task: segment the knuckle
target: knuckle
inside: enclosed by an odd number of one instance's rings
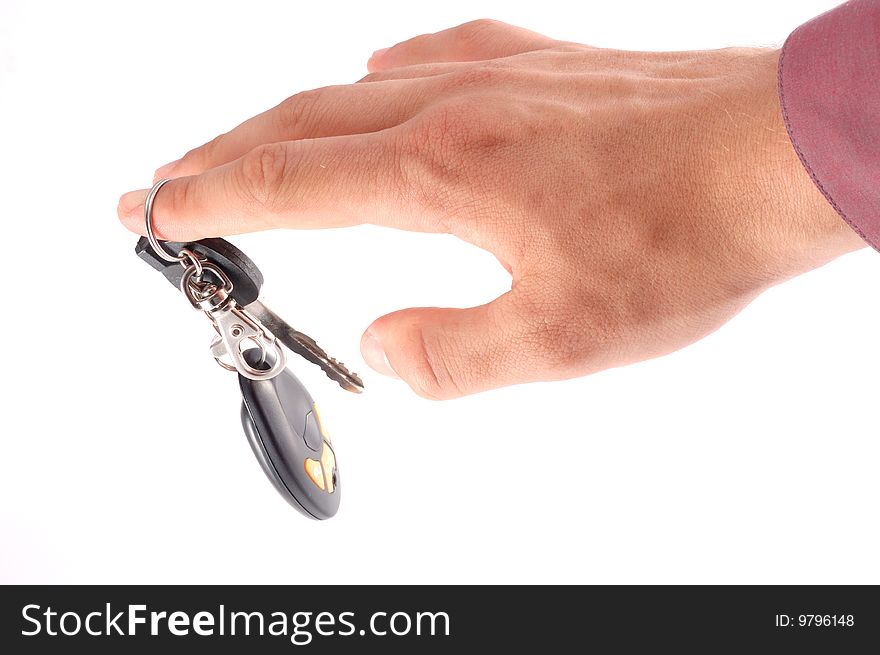
[[[284,187],[287,174],[290,169],[290,156],[288,147],[283,143],[275,143],[260,146],[252,150],[243,157],[239,168],[240,180],[240,187],[247,199],[262,207],[269,207],[282,191]]]
[[[458,72],[449,75],[443,79],[448,86],[445,90],[449,92],[460,90],[476,88],[476,89],[485,88],[502,82],[508,73],[505,62],[499,61],[487,61]]]
[[[466,49],[481,45],[506,25],[503,22],[491,19],[483,18],[465,23],[459,26],[456,31],[455,36],[458,44]]]
[[[416,342],[418,350],[415,355],[417,365],[413,367],[408,383],[417,394],[427,399],[434,400],[440,400],[449,399],[465,395],[458,374],[450,366],[450,362],[454,361],[454,354],[449,351],[450,345],[444,340],[437,336],[433,336],[423,328],[418,327]]]
[[[185,221],[187,216],[192,213],[192,208],[194,204],[195,185],[190,179],[184,178],[173,182],[165,186],[162,194],[158,195],[153,214],[153,226],[158,238],[172,240],[177,236],[175,229],[180,222]]]
[[[182,163],[203,168],[211,167],[213,162],[219,161],[220,154],[225,144],[226,136],[224,133],[215,137],[206,143],[187,152],[181,160]]]
[[[433,106],[422,112],[414,124],[414,129],[411,135],[414,141],[414,146],[423,154],[441,155],[458,146],[464,141],[465,133],[469,128],[467,118],[471,108],[461,101],[451,102],[447,101]]]
[[[416,53],[429,46],[435,38],[434,34],[425,33],[415,36],[407,40],[392,46],[384,56],[385,59],[392,61],[404,61],[409,54]]]
[[[552,296],[542,297],[534,296],[530,299],[523,299],[519,308],[521,323],[523,327],[519,339],[534,361],[535,366],[552,374],[562,377],[575,373],[596,356],[596,339],[588,321],[581,320],[570,307],[570,303],[562,299],[556,300]]]
[[[560,54],[581,54],[587,51],[594,50],[591,46],[573,43],[563,42],[546,49],[547,51]]]
[[[534,322],[526,337],[531,349],[532,355],[542,368],[558,375],[564,375],[566,371],[576,371],[582,363],[590,359],[591,347],[586,338],[583,326],[567,321],[563,316],[550,314]]]
[[[457,191],[466,180],[468,163],[465,159],[468,128],[459,107],[447,104],[430,109],[416,121],[398,148],[400,161],[399,168],[404,177],[401,181],[413,197],[416,205],[438,215],[448,215],[450,206]]]
[[[357,81],[358,84],[369,83],[386,80],[388,76],[382,72],[372,72],[364,76]]]
[[[221,134],[210,140],[199,150],[203,163],[211,162],[216,160],[225,145],[226,139],[226,134]]]
[[[506,128],[486,114],[485,102],[476,97],[463,96],[437,104],[423,111],[411,124],[398,148],[401,159],[400,169],[404,174],[404,182],[419,206],[436,214],[452,217],[473,205],[477,192],[488,189],[498,167],[494,158],[498,150],[509,138]]]
[[[320,88],[301,92],[283,101],[279,106],[276,116],[280,132],[290,137],[307,133],[315,118],[321,112],[317,111],[326,93],[327,88]]]
[[[187,179],[178,184],[173,184],[172,189],[172,193],[167,196],[169,201],[168,212],[171,216],[178,216],[184,214],[187,208],[190,204],[192,193],[192,185]]]

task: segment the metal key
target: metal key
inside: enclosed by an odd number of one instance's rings
[[[200,258],[217,265],[227,276],[231,283],[231,296],[240,307],[254,317],[273,335],[294,353],[319,366],[329,378],[338,383],[343,389],[356,393],[362,392],[364,387],[361,378],[342,363],[331,357],[310,337],[292,327],[264,304],[259,298],[263,280],[262,274],[250,258],[228,241],[220,238],[212,238],[188,243],[164,242],[173,253],[186,249],[194,253]],[[160,272],[170,283],[179,288],[185,269],[176,262],[170,262],[157,256],[146,237],[140,237],[135,250],[137,256]],[[212,353],[217,357],[222,354],[215,340],[212,344]],[[222,282],[209,271],[210,282],[218,285]]]
[[[258,299],[246,306],[247,310],[253,315],[289,349],[309,361],[319,366],[329,378],[335,381],[344,389],[356,393],[363,392],[363,383],[359,377],[347,369],[344,364],[331,357],[309,336],[294,329]]]

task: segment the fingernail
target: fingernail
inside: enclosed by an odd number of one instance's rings
[[[400,379],[393,369],[378,338],[370,332],[366,332],[361,343],[361,352],[367,364],[376,371],[384,375]]]
[[[166,164],[159,168],[155,172],[155,178],[157,181],[162,178],[171,177],[174,169],[180,162],[182,160],[178,159]]]
[[[385,47],[387,48],[382,48],[377,50],[372,53],[371,59],[377,59],[382,57],[390,48]]]

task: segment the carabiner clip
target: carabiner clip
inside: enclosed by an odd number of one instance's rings
[[[211,320],[218,335],[211,341],[211,351],[220,366],[231,371],[236,371],[247,379],[256,380],[270,379],[281,373],[286,365],[286,356],[276,338],[269,332],[248,312],[237,304],[231,294],[233,287],[230,279],[221,268],[206,260],[198,265],[192,264],[185,269],[180,282],[181,290],[195,309],[203,311]],[[258,369],[247,362],[242,352],[254,346],[261,351],[260,365],[266,366]],[[221,283],[216,284],[205,279],[205,273],[209,273]],[[227,355],[232,364],[222,360]]]

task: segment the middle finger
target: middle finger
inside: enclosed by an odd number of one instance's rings
[[[439,90],[429,79],[419,80],[393,80],[371,85],[358,84],[331,86],[299,93],[285,100],[275,107],[249,119],[228,132],[199,147],[189,151],[178,161],[161,168],[156,172],[156,178],[195,175],[235,160],[260,145],[296,140],[373,133],[396,126],[412,118],[434,98]]]

